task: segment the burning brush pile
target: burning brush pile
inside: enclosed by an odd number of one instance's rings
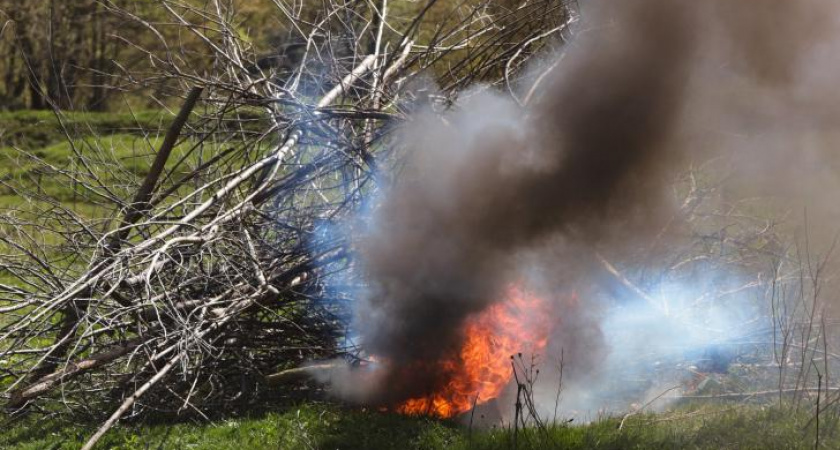
[[[566,3],[541,0],[500,5],[489,3],[410,5],[396,13],[367,2],[325,4],[294,16],[278,1],[278,55],[266,55],[241,33],[241,15],[221,3],[166,5],[164,24],[110,4],[106,12],[138,23],[160,47],[147,49],[152,72],[125,73],[111,82],[124,88],[167,93],[159,104],[173,105],[174,117],[158,130],[141,130],[148,139],[128,162],[103,139],[74,140],[66,166],[52,164],[22,150],[20,160],[4,161],[28,176],[2,178],[3,191],[21,202],[0,212],[0,397],[9,414],[66,414],[103,423],[85,448],[90,448],[118,420],[173,416],[207,418],[225,412],[248,411],[312,391],[273,375],[312,361],[359,354],[345,345],[356,305],[330,280],[352,266],[352,244],[343,236],[323,232],[329,225],[351,220],[376,193],[402,157],[394,136],[420,111],[450,103],[473,85],[521,79],[532,55],[561,43],[575,17]],[[168,35],[206,43],[205,53],[176,52],[178,41],[166,42]],[[73,187],[73,199],[37,184],[43,174],[54,185]],[[475,327],[499,326],[500,317],[476,321]],[[380,356],[400,365],[390,352]],[[68,124],[64,131],[72,139],[75,131]],[[123,36],[120,45],[133,41],[134,36]],[[443,89],[431,91],[432,78]],[[93,208],[76,208],[76,199]]]
[[[825,58],[840,40],[828,0],[697,1],[589,0],[576,8],[548,1],[495,10],[479,7],[462,22],[442,25],[435,42],[414,45],[425,9],[405,32],[394,34],[385,10],[372,15],[368,53],[349,53],[316,36],[321,30],[348,25],[328,13],[307,44],[336,60],[303,61],[291,78],[232,67],[209,79],[200,74],[181,79],[200,84],[181,111],[185,119],[203,97],[203,118],[192,126],[197,149],[210,138],[216,145],[186,173],[152,171],[113,218],[94,227],[67,208],[42,210],[41,223],[80,223],[73,231],[52,230],[64,239],[54,250],[28,251],[25,232],[8,239],[19,252],[3,256],[4,269],[18,281],[3,286],[1,353],[6,404],[14,410],[68,410],[96,415],[104,404],[114,410],[101,432],[121,418],[156,411],[202,415],[211,408],[251,405],[267,393],[289,393],[286,374],[306,373],[334,398],[404,413],[454,417],[494,400],[504,421],[526,412],[533,420],[625,410],[657,398],[699,394],[701,381],[745,368],[755,376],[732,385],[745,394],[768,385],[806,400],[815,374],[830,370],[833,303],[822,294],[833,281],[830,248],[839,211],[826,193],[840,185],[825,128],[836,114],[833,66]],[[247,46],[228,37],[214,47],[221,61],[239,61]],[[242,111],[263,108],[269,120],[255,131]],[[5,213],[6,229],[33,227],[29,217]],[[163,65],[176,78],[190,71],[173,61]],[[175,123],[166,142],[177,140],[183,128]],[[438,60],[448,64],[433,83]],[[68,264],[68,252],[85,261]]]
[[[564,412],[592,417],[597,411],[623,411],[669,392],[671,397],[705,395],[706,379],[744,393],[744,385],[725,378],[737,367],[764,368],[746,383],[750,387],[807,392],[816,372],[807,367],[816,337],[826,332],[815,317],[829,306],[817,297],[829,270],[832,231],[819,227],[775,224],[788,211],[808,205],[808,215],[825,221],[838,216],[821,189],[838,183],[838,173],[826,169],[812,174],[814,165],[832,158],[824,146],[801,147],[805,135],[816,133],[834,112],[821,96],[826,73],[813,77],[814,59],[837,41],[836,25],[819,12],[834,9],[828,2],[739,4],[724,1],[684,2],[636,0],[624,2],[590,1],[581,5],[580,31],[554,62],[534,67],[524,89],[504,93],[482,86],[461,93],[456,106],[442,113],[431,108],[418,111],[398,130],[395,141],[401,149],[398,177],[386,181],[352,219],[326,226],[323,235],[351,243],[351,268],[333,280],[354,303],[354,319],[347,342],[366,368],[333,372],[324,379],[337,397],[407,413],[452,417],[498,397],[503,409],[521,404],[522,389],[526,389],[534,416],[555,416],[560,400]],[[766,368],[790,363],[800,358],[794,385]],[[524,383],[512,357],[522,355],[535,376]],[[791,345],[792,335],[804,331],[810,340]],[[796,250],[797,241],[812,247]]]
[[[433,415],[446,418],[470,411],[476,405],[498,397],[511,381],[516,367],[514,355],[526,351],[533,356],[543,354],[551,325],[545,301],[512,286],[506,298],[465,322],[462,348],[456,355],[428,363],[429,367],[420,367],[416,370],[431,372],[440,372],[447,383],[429,395],[410,399],[400,405],[396,411],[407,414]]]

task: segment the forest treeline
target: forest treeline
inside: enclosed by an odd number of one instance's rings
[[[282,0],[40,0],[34,1],[0,0],[0,99],[0,110],[45,109],[104,111],[119,109],[118,105],[126,103],[143,108],[165,103],[170,94],[181,92],[172,86],[173,77],[162,76],[161,67],[177,59],[177,65],[191,67],[195,73],[212,72],[212,66],[227,63],[213,60],[214,51],[194,33],[185,32],[184,23],[199,24],[205,37],[223,33],[211,16],[222,15],[235,25],[236,39],[249,44],[254,58],[247,69],[280,71],[295,66],[303,43],[312,36],[338,43],[333,48],[347,47],[347,54],[365,53],[365,48],[373,45],[372,39],[358,39],[377,10],[359,0],[347,2],[341,11],[349,11],[341,21],[350,25],[339,30],[312,30],[312,26],[336,8],[331,0],[308,0],[289,2]],[[426,19],[419,29],[420,40],[432,39],[437,24],[475,11],[475,4],[483,4],[483,12],[496,16],[501,24],[516,7],[517,1],[507,0],[485,3],[480,0],[430,0],[423,2],[388,2],[389,21],[408,24],[423,9]],[[530,27],[522,23],[510,23],[523,34]],[[468,71],[481,68],[459,67],[447,70]],[[397,32],[386,28],[386,34]]]
[[[165,92],[168,79],[153,76],[155,61],[175,58],[201,64],[207,63],[201,42],[178,26],[177,15],[194,22],[202,9],[193,7],[205,3],[192,0],[184,2],[165,2],[158,0],[0,0],[0,87],[0,109],[5,110],[58,108],[68,110],[106,111],[118,97],[136,103],[148,100]],[[277,8],[271,1],[259,2],[219,2],[219,7],[235,11],[242,26],[240,38],[247,38],[267,48],[282,38],[283,29],[266,25],[268,9]]]

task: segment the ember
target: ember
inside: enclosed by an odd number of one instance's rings
[[[438,362],[442,372],[446,373],[449,381],[442,388],[428,396],[410,399],[396,409],[405,414],[427,414],[445,418],[452,417],[470,410],[474,404],[482,404],[499,396],[514,374],[510,357],[517,353],[540,354],[546,345],[551,323],[545,313],[548,305],[544,300],[517,287],[510,287],[505,302],[494,304],[480,314],[469,319],[464,327],[465,339],[459,355]]]

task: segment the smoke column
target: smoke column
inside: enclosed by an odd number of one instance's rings
[[[486,91],[464,94],[458,109],[442,117],[429,111],[418,113],[401,131],[399,143],[407,148],[407,163],[373,208],[362,237],[355,243],[359,264],[368,287],[357,304],[355,326],[366,350],[389,362],[373,384],[350,382],[344,395],[379,404],[391,404],[430,393],[447,381],[431,362],[456,353],[462,344],[462,325],[467,318],[502,298],[506,285],[533,271],[534,261],[539,261],[542,282],[560,287],[591,267],[593,248],[620,251],[638,244],[657,231],[672,208],[664,192],[670,171],[691,160],[717,153],[738,152],[755,155],[761,151],[740,145],[737,151],[727,147],[731,142],[704,135],[706,127],[745,126],[754,130],[777,123],[778,114],[754,114],[756,95],[736,108],[721,97],[718,81],[735,79],[753,89],[788,93],[812,44],[822,38],[827,4],[818,0],[801,2],[781,0],[742,1],[592,0],[583,3],[580,30],[534,101],[523,107],[503,95]],[[610,351],[601,335],[601,320],[584,306],[581,310],[556,311],[564,326],[559,336],[568,358],[580,374]],[[720,57],[732,63],[723,77],[720,71]],[[782,152],[767,159],[778,163],[790,154]]]

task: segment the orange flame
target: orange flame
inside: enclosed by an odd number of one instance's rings
[[[513,376],[511,356],[521,352],[538,354],[546,347],[549,328],[549,321],[545,301],[516,287],[510,287],[506,301],[494,305],[470,319],[465,325],[465,340],[459,355],[438,362],[443,373],[449,374],[449,382],[442,388],[428,396],[410,399],[398,407],[397,411],[405,414],[418,415],[426,414],[447,418],[469,411],[476,404],[481,404],[498,397]]]

